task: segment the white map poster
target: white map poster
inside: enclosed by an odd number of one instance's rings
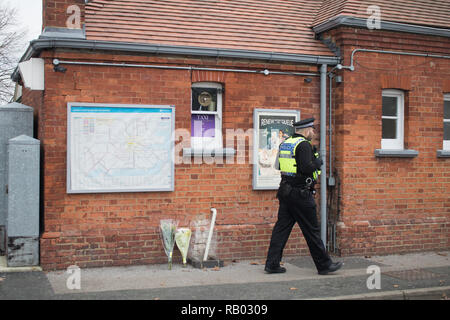
[[[77,103],[68,103],[68,156],[67,193],[135,192],[156,191],[174,191],[174,142],[172,138],[174,131],[175,107],[169,106],[122,105]]]

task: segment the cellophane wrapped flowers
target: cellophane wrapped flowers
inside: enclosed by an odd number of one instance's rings
[[[180,228],[176,230],[175,239],[177,246],[179,249],[182,255],[183,263],[183,267],[186,267],[186,259],[189,247],[191,236],[191,230],[188,228]]]
[[[172,268],[172,258],[175,242],[175,235],[178,223],[178,221],[171,219],[160,220],[160,226],[161,236],[165,252],[168,258],[168,267],[170,271]]]

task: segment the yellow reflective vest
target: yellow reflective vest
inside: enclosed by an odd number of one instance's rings
[[[311,142],[303,137],[291,137],[286,140],[280,145],[279,159],[279,163],[280,169],[282,175],[293,176],[297,175],[297,165],[295,157],[296,148],[301,142],[306,141]],[[317,181],[321,171],[316,169],[313,173],[313,180]],[[317,152],[313,155],[317,158],[319,158],[319,154]]]

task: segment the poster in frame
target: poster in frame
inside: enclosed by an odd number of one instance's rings
[[[67,110],[67,193],[71,194],[84,193],[137,192],[174,191],[175,161],[174,145],[175,119],[175,106],[167,105],[138,105],[68,102]]]
[[[294,133],[293,123],[300,121],[300,111],[296,110],[266,109],[254,109],[254,116],[253,163],[253,190],[274,190],[278,189],[281,180],[280,171],[276,169],[274,165],[278,154],[279,146],[283,141]]]

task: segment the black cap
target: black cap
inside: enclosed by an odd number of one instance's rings
[[[293,125],[295,129],[300,129],[304,128],[313,127],[315,119],[316,118],[308,118],[294,123]]]

